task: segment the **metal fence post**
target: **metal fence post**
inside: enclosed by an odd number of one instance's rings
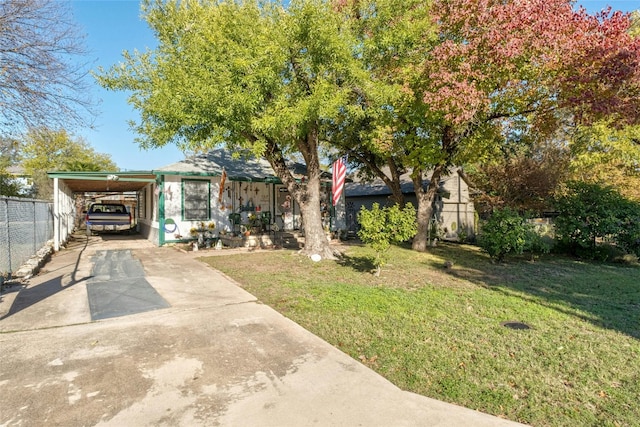
[[[33,229],[32,227],[33,233],[33,249],[32,253],[34,253],[34,254],[38,251],[37,242],[37,225],[38,227],[37,221],[36,210],[37,212],[36,200],[32,201],[33,211]]]
[[[5,203],[4,206],[5,210],[6,224],[6,230],[5,230],[7,238],[7,246],[8,268],[8,275],[7,279],[11,279],[12,270],[11,249],[10,229],[9,218],[9,198],[4,199]]]

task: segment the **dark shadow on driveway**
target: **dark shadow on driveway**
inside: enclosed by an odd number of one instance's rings
[[[83,239],[76,236],[71,244],[78,244],[82,245],[82,249],[78,253],[74,262],[74,266],[69,283],[64,286],[62,282],[64,275],[57,276],[47,281],[33,287],[22,287],[19,292],[7,314],[1,317],[0,320],[7,318],[48,298],[82,281],[89,279],[91,276],[81,278],[77,276],[79,263],[83,253],[86,249],[90,240],[86,237]]]
[[[170,307],[167,301],[146,281],[144,269],[140,261],[134,258],[130,250],[106,250],[104,251],[97,251],[93,258],[94,265],[92,271],[92,277],[87,284],[87,291],[92,321],[128,315]]]

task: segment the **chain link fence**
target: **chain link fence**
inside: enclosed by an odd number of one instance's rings
[[[5,197],[0,197],[0,276],[16,271],[22,264],[32,256],[50,240],[53,239],[54,233],[53,203],[40,200]]]

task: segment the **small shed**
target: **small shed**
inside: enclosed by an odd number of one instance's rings
[[[438,194],[434,203],[434,216],[431,221],[444,238],[455,240],[462,236],[474,236],[476,229],[476,215],[474,205],[470,195],[469,187],[460,168],[455,170],[440,179]],[[391,204],[391,191],[381,179],[377,178],[372,181],[364,181],[356,179],[345,184],[346,205],[345,209],[347,229],[352,232],[358,230],[357,215],[362,206],[371,209],[373,204],[377,203],[381,206],[387,206]],[[406,201],[417,207],[417,200],[414,189],[414,185],[409,172],[400,177],[401,189]],[[424,182],[425,190],[429,184],[429,180],[425,178]]]

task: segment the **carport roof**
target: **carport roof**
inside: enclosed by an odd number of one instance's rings
[[[102,171],[100,172],[49,172],[48,177],[61,179],[72,192],[120,192],[139,191],[149,183],[156,182],[156,175],[151,171],[122,171],[114,172]]]

